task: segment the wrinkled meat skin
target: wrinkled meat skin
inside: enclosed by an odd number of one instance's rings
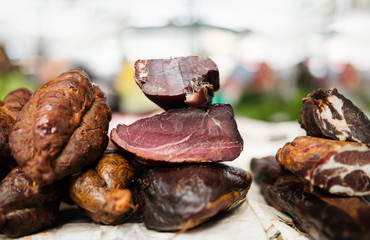
[[[308,137],[298,137],[292,142],[287,144],[278,150],[276,157],[277,161],[285,168],[307,180],[313,185],[335,194],[351,196],[364,196],[370,194],[370,173],[369,169],[370,161],[370,147],[365,144],[352,142],[346,142],[306,136]]]
[[[184,57],[169,59],[161,59],[139,60],[135,61],[135,74],[136,82],[146,96],[152,101],[164,109],[180,108],[190,106],[196,107],[203,106],[208,106],[211,102],[215,91],[219,90],[219,74],[217,65],[211,59],[197,56]]]
[[[362,240],[369,239],[370,235],[370,205],[358,197],[342,197],[330,194],[319,189],[313,188],[299,178],[281,168],[281,173],[277,172],[279,168],[271,167],[262,165],[271,165],[276,166],[274,158],[266,158],[262,159],[256,159],[251,163],[261,165],[257,168],[252,169],[253,177],[259,179],[265,179],[263,175],[275,176],[277,178],[261,182],[261,190],[264,196],[269,203],[281,211],[286,212],[291,215],[298,225],[305,231],[309,233],[316,239],[355,239]]]
[[[8,139],[10,132],[12,126],[17,117],[18,113],[29,99],[31,95],[31,92],[25,89],[19,89],[9,93],[5,98],[3,102],[0,103],[0,179],[2,179],[16,164],[14,160],[11,156],[11,151],[10,151]]]
[[[101,136],[100,130],[107,131],[108,125],[105,120],[99,120],[95,121],[91,115],[100,107],[97,118],[110,120],[110,108],[106,106],[99,90],[93,87],[87,74],[81,70],[71,70],[62,74],[52,81],[48,82],[35,92],[19,114],[19,119],[15,122],[9,137],[10,146],[14,157],[19,165],[22,166],[27,175],[40,184],[50,184],[56,179],[60,179],[66,174],[70,174],[80,169],[82,164],[97,159],[106,146],[107,138]],[[94,103],[96,99],[98,104],[89,116],[87,113]],[[89,148],[89,143],[95,147],[101,144],[100,153],[95,155],[99,150]],[[76,147],[83,148],[77,152],[83,155],[74,156]],[[93,133],[94,137],[90,140],[85,137],[90,137]],[[104,124],[92,126],[92,123]],[[82,146],[82,142],[88,145],[88,146]],[[95,130],[97,134],[90,132]],[[64,156],[69,153],[72,156]],[[76,132],[81,132],[78,136]],[[89,122],[82,123],[84,120]],[[86,157],[91,160],[85,160]],[[63,164],[67,164],[64,166],[59,166]]]
[[[207,110],[200,108],[190,108],[175,109],[147,118],[139,120],[129,126],[123,125],[118,125],[111,133],[111,139],[117,147],[134,154],[143,161],[148,163],[165,162],[175,163],[184,162],[206,162],[231,161],[238,157],[243,148],[243,141],[238,130],[231,105],[227,104],[214,104]]]
[[[71,198],[83,211],[87,215],[94,221],[110,225],[120,224],[131,218],[137,210],[138,206],[134,204],[135,198],[134,193],[130,190],[134,177],[134,168],[127,159],[115,152],[107,152],[97,163],[95,167],[80,173],[73,175],[70,182],[70,194]]]
[[[11,237],[17,237],[32,233],[43,229],[53,223],[57,216],[61,196],[61,190],[58,182],[47,186],[42,186],[38,185],[25,175],[20,167],[16,167],[1,181],[0,186],[0,231]]]
[[[56,179],[60,179],[75,172],[97,160],[97,159],[104,151],[107,147],[109,141],[108,132],[109,122],[111,119],[111,111],[106,101],[105,96],[98,86],[94,86],[95,94],[95,100],[91,107],[83,117],[81,124],[74,132],[61,153],[52,163],[53,168],[55,172]]]
[[[149,170],[143,182],[145,200],[144,219],[145,226],[150,229],[161,231],[170,231],[185,230],[196,227],[218,213],[233,209],[237,207],[244,201],[252,181],[251,174],[241,169],[219,164],[198,164],[188,165],[180,167],[156,168]]]
[[[319,89],[311,93],[305,98],[304,98],[299,122],[302,128],[304,128],[309,136],[330,138],[331,139],[345,141],[354,141],[370,144],[370,122],[366,115],[357,107],[353,103],[338,92],[336,88],[327,90]]]

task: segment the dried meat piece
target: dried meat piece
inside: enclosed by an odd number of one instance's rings
[[[20,112],[9,136],[9,141],[12,153],[18,164],[23,167],[25,173],[35,181],[41,184],[50,184],[56,179],[60,179],[66,175],[78,171],[82,166],[95,161],[106,148],[108,141],[107,133],[111,112],[105,100],[104,95],[98,88],[93,86],[87,74],[81,70],[71,70],[62,74],[55,79],[45,84],[36,91]]]
[[[215,104],[208,109],[188,107],[190,108],[173,109],[157,115],[139,120],[129,126],[121,124],[111,131],[111,139],[116,146],[129,152],[134,154],[143,161],[148,163],[165,162],[175,163],[184,162],[207,162],[230,161],[238,157],[243,148],[243,141],[237,127],[232,106],[228,104]]]
[[[73,175],[70,181],[70,194],[71,198],[82,210],[86,215],[90,217],[93,221],[111,225],[120,224],[129,219],[135,214],[138,209],[138,205],[135,198],[134,193],[131,189],[135,176],[134,172],[134,168],[128,160],[118,153],[114,151],[106,151],[103,157],[98,161],[96,165],[86,170]]]
[[[144,219],[145,226],[150,229],[161,231],[168,231],[187,230],[195,227],[221,212],[233,209],[241,204],[245,199],[252,181],[251,174],[241,169],[221,164],[216,164],[195,164],[178,167],[162,167],[150,169],[143,181],[144,194],[145,198]]]
[[[287,144],[278,150],[276,157],[277,161],[285,168],[300,176],[310,182],[311,185],[324,189],[329,192],[335,194],[351,196],[364,196],[370,194],[370,148],[367,144],[352,142],[346,142],[306,136],[307,137],[298,137],[293,141]]]
[[[349,100],[339,93],[335,87],[329,90],[319,89],[307,95],[307,97],[303,99],[303,103],[299,120],[302,128],[304,128],[309,136],[330,138],[336,140],[347,141],[345,140],[360,142],[370,144],[370,121],[364,113]]]
[[[21,236],[45,229],[45,227],[50,226],[56,218],[58,213],[61,196],[61,191],[59,183],[53,183],[52,185],[42,186],[38,185],[25,175],[22,169],[18,166],[11,171],[0,183],[0,231],[11,237],[17,237]]]
[[[136,60],[135,64],[135,74],[136,82],[146,96],[152,101],[164,109],[179,108],[189,106],[208,106],[211,102],[215,91],[219,90],[219,74],[217,65],[211,59],[197,56],[179,57],[178,58],[164,59]]]
[[[15,160],[11,157],[11,153],[8,140],[11,128],[15,121],[17,117],[18,112],[22,109],[26,102],[28,101],[32,94],[29,90],[25,89],[18,89],[11,92],[5,97],[4,102],[0,102],[0,179],[4,177],[11,169],[16,166]]]
[[[351,239],[362,240],[369,239],[370,235],[370,205],[362,199],[358,197],[344,197],[336,196],[315,188],[313,188],[296,176],[280,168],[282,171],[278,173],[279,167],[269,167],[269,165],[276,166],[276,160],[269,158],[262,159],[253,159],[252,164],[261,166],[252,170],[254,178],[265,179],[263,175],[276,176],[261,183],[261,190],[264,196],[269,203],[281,211],[286,212],[291,215],[297,224],[305,231],[309,233],[316,239],[340,239],[347,240]]]

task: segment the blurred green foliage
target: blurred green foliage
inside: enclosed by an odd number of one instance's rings
[[[19,71],[13,71],[4,75],[0,75],[0,100],[4,100],[5,96],[10,92],[19,88],[26,88],[32,91],[33,92],[36,88],[36,86],[23,74]]]

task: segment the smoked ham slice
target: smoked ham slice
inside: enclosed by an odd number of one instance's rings
[[[216,104],[207,109],[193,107],[169,110],[163,113],[150,117],[141,119],[128,126],[121,124],[111,131],[111,140],[117,147],[134,154],[140,159],[150,163],[157,162],[169,162],[173,163],[188,162],[209,162],[230,161],[238,157],[243,148],[243,140],[237,128],[233,110],[231,105],[227,104]]]
[[[370,147],[365,144],[360,143],[339,141],[306,136],[308,137],[298,137],[293,141],[284,145],[276,154],[277,161],[285,168],[300,176],[310,182],[311,185],[319,187],[331,193],[340,195],[355,196],[364,196],[370,194]]]

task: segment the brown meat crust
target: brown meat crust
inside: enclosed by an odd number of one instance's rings
[[[31,95],[30,91],[26,89],[19,89],[9,93],[5,98],[3,102],[0,103],[0,178],[6,175],[8,171],[16,165],[15,160],[11,157],[11,153],[8,140],[11,128],[15,121],[18,113],[29,99]]]
[[[35,92],[19,114],[19,118],[15,122],[9,137],[9,141],[12,153],[18,164],[23,167],[25,173],[35,181],[41,184],[51,184],[55,179],[59,179],[80,169],[84,163],[97,159],[104,150],[107,143],[107,138],[102,137],[100,130],[104,132],[108,131],[108,125],[111,115],[110,110],[104,99],[102,93],[98,88],[94,88],[87,74],[81,70],[71,70],[60,75],[55,79],[45,84]],[[86,137],[92,129],[97,129],[98,135],[91,140],[95,142],[92,147],[101,146],[97,149],[89,149],[89,146],[85,146],[77,152],[73,152],[71,148],[75,148],[78,144],[91,143]],[[94,121],[91,116],[97,108],[101,108],[97,115],[97,121]],[[74,155],[76,154],[83,159],[78,159]],[[92,107],[91,113],[87,114]],[[97,102],[93,107],[95,99]],[[85,141],[78,141],[83,138]],[[70,156],[62,156],[68,154]],[[97,124],[93,126],[90,124]]]
[[[11,237],[22,236],[42,229],[51,224],[56,218],[59,207],[61,192],[60,186],[57,182],[51,185],[45,186],[38,185],[25,175],[22,169],[18,166],[11,171],[0,183],[0,231]]]
[[[114,151],[107,151],[104,156],[100,159],[94,167],[79,173],[72,176],[70,183],[70,194],[71,198],[82,210],[82,211],[94,221],[110,225],[114,225],[122,223],[132,217],[136,211],[137,207],[134,202],[134,198],[133,193],[130,188],[134,179],[134,168],[126,158]]]

